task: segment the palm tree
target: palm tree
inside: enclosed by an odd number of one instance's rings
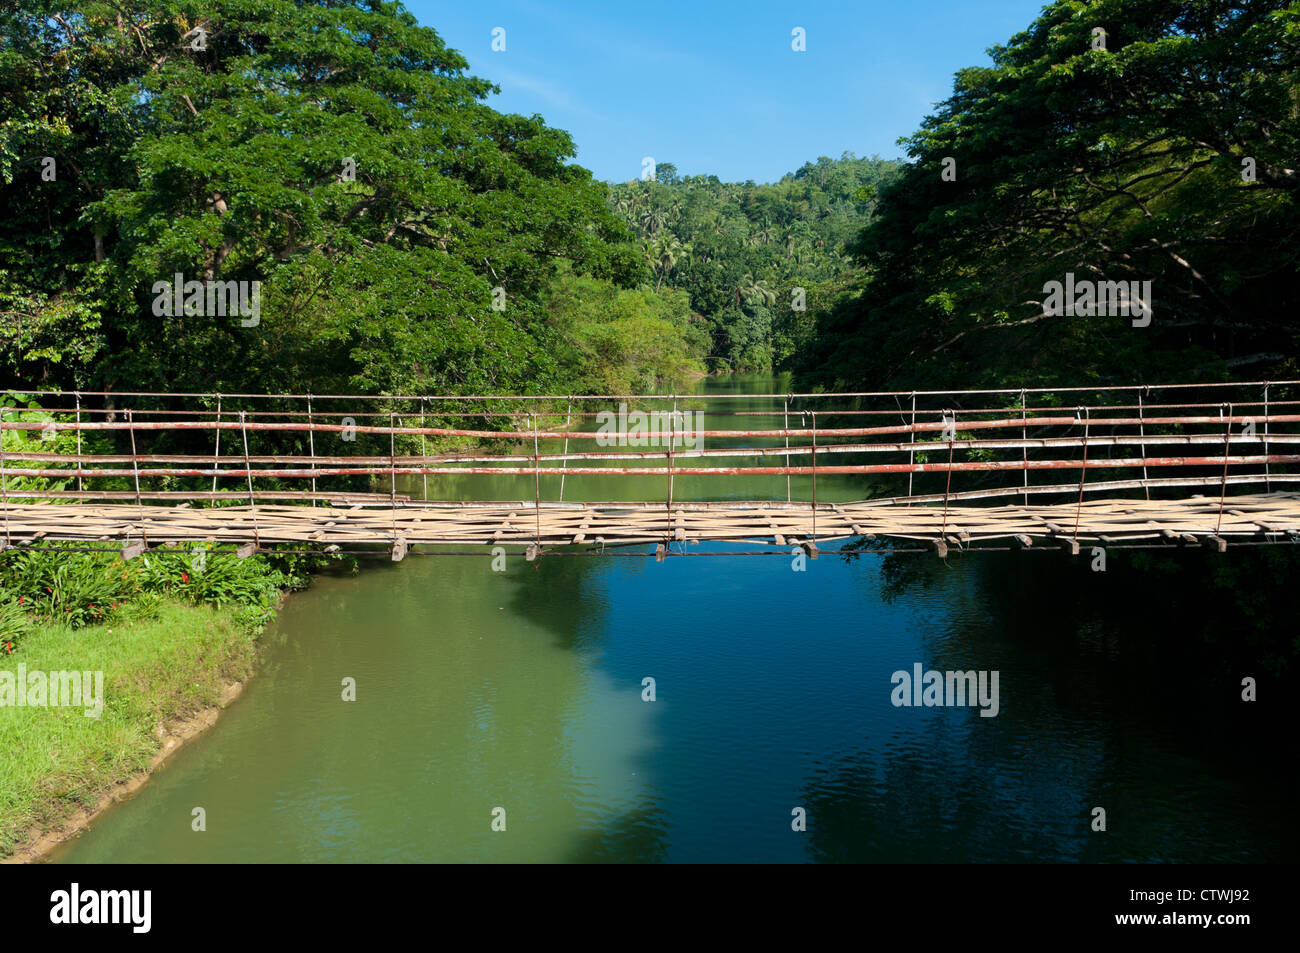
[[[641,215],[641,224],[651,236],[655,235],[664,227],[666,220],[666,215],[664,211],[661,207],[648,207]]]
[[[655,243],[653,251],[659,270],[655,291],[658,292],[663,280],[688,252],[688,248],[681,243],[675,236],[670,235],[666,238],[661,236]]]
[[[760,304],[773,305],[777,296],[766,285],[764,280],[755,278],[752,274],[746,273],[736,290],[738,307],[743,302],[752,304],[757,300]]]

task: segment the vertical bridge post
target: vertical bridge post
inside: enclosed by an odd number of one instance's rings
[[[244,463],[249,494],[250,510],[254,532],[254,540],[253,549],[260,549],[260,534],[257,521],[252,472],[247,439],[246,412],[241,409],[239,419],[240,423],[244,456]],[[238,548],[242,558],[253,553],[246,545]]]
[[[667,531],[666,536],[667,544],[664,548],[666,552],[671,543],[673,535],[672,520],[672,504],[674,485],[674,472],[673,451],[675,440],[675,425],[677,410],[677,398],[674,394],[672,409],[669,419],[669,431],[670,441],[666,456],[667,461],[668,481],[666,507]]]
[[[909,508],[911,504],[910,499],[913,495],[913,480],[914,476],[913,469],[914,465],[916,434],[916,393],[914,390],[911,395],[911,410],[909,459],[908,486]]]
[[[77,485],[79,494],[83,492],[82,469],[81,413],[80,398],[79,390],[76,394],[76,443],[77,465]]]
[[[785,433],[785,462],[787,486],[787,503],[790,503],[792,499],[791,492],[791,483],[789,447],[789,408],[791,396],[787,395],[784,403],[783,426]]]
[[[1020,400],[1022,420],[1026,422],[1022,427],[1022,467],[1024,492],[1023,493],[1023,504],[1028,506],[1028,484],[1027,447],[1027,411],[1026,390],[1022,388],[1020,394]]]
[[[212,486],[213,502],[216,503],[217,481],[218,480],[217,473],[219,469],[221,427],[221,406],[222,396],[218,392],[217,396],[217,406],[215,422],[215,439],[213,469]]]
[[[312,497],[312,507],[317,506],[316,495],[317,491],[316,468],[316,464],[314,452],[314,429],[312,407],[312,397],[310,393],[306,397],[307,409],[307,415],[309,442],[309,452],[311,459],[312,479],[311,477]]]
[[[6,434],[3,428],[0,428],[0,501],[3,505],[5,510],[5,549],[11,548],[9,523],[10,519],[7,498],[7,480],[5,466],[4,438]],[[4,418],[10,408],[0,404],[0,424],[4,423]]]

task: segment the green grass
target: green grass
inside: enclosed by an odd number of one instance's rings
[[[107,789],[145,769],[160,746],[156,728],[216,702],[225,681],[246,678],[254,669],[257,635],[231,610],[166,601],[146,616],[122,618],[76,628],[64,625],[34,625],[24,633],[20,650],[8,656],[0,645],[0,670],[15,672],[20,661],[30,670],[104,671],[104,707],[99,719],[88,718],[81,707],[0,708],[0,857],[8,856],[31,835],[52,828],[81,806],[93,806]]]

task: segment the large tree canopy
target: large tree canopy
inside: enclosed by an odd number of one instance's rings
[[[535,116],[502,115],[482,103],[493,86],[465,74],[465,60],[396,3],[385,0],[154,0],[34,0],[0,16],[0,347],[7,379],[68,386],[218,390],[528,391],[557,383],[555,327],[547,318],[543,296],[559,264],[624,283],[645,273],[605,200],[605,188],[571,163],[573,141]],[[260,318],[155,315],[153,286],[179,273],[191,281],[262,281]]]
[[[1300,311],[1296,157],[1300,154],[1300,4],[1261,0],[1057,0],[1028,29],[992,52],[993,66],[960,71],[953,94],[906,144],[912,161],[895,184],[883,190],[876,217],[855,246],[867,280],[863,293],[823,316],[802,367],[805,381],[831,387],[1010,384],[1298,374]],[[1069,274],[1093,281],[1151,281],[1152,323],[1140,328],[1126,316],[1053,316],[1044,306],[1044,286]]]

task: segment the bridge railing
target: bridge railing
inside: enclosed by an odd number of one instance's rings
[[[421,500],[516,500],[542,506],[586,500],[660,500],[677,507],[760,498],[793,506],[869,498],[900,506],[974,499],[1006,503],[1103,493],[1120,495],[1284,489],[1300,480],[1300,381],[1118,387],[812,394],[362,396],[353,395],[0,392],[0,502],[126,500],[140,504],[281,502],[410,505]]]

